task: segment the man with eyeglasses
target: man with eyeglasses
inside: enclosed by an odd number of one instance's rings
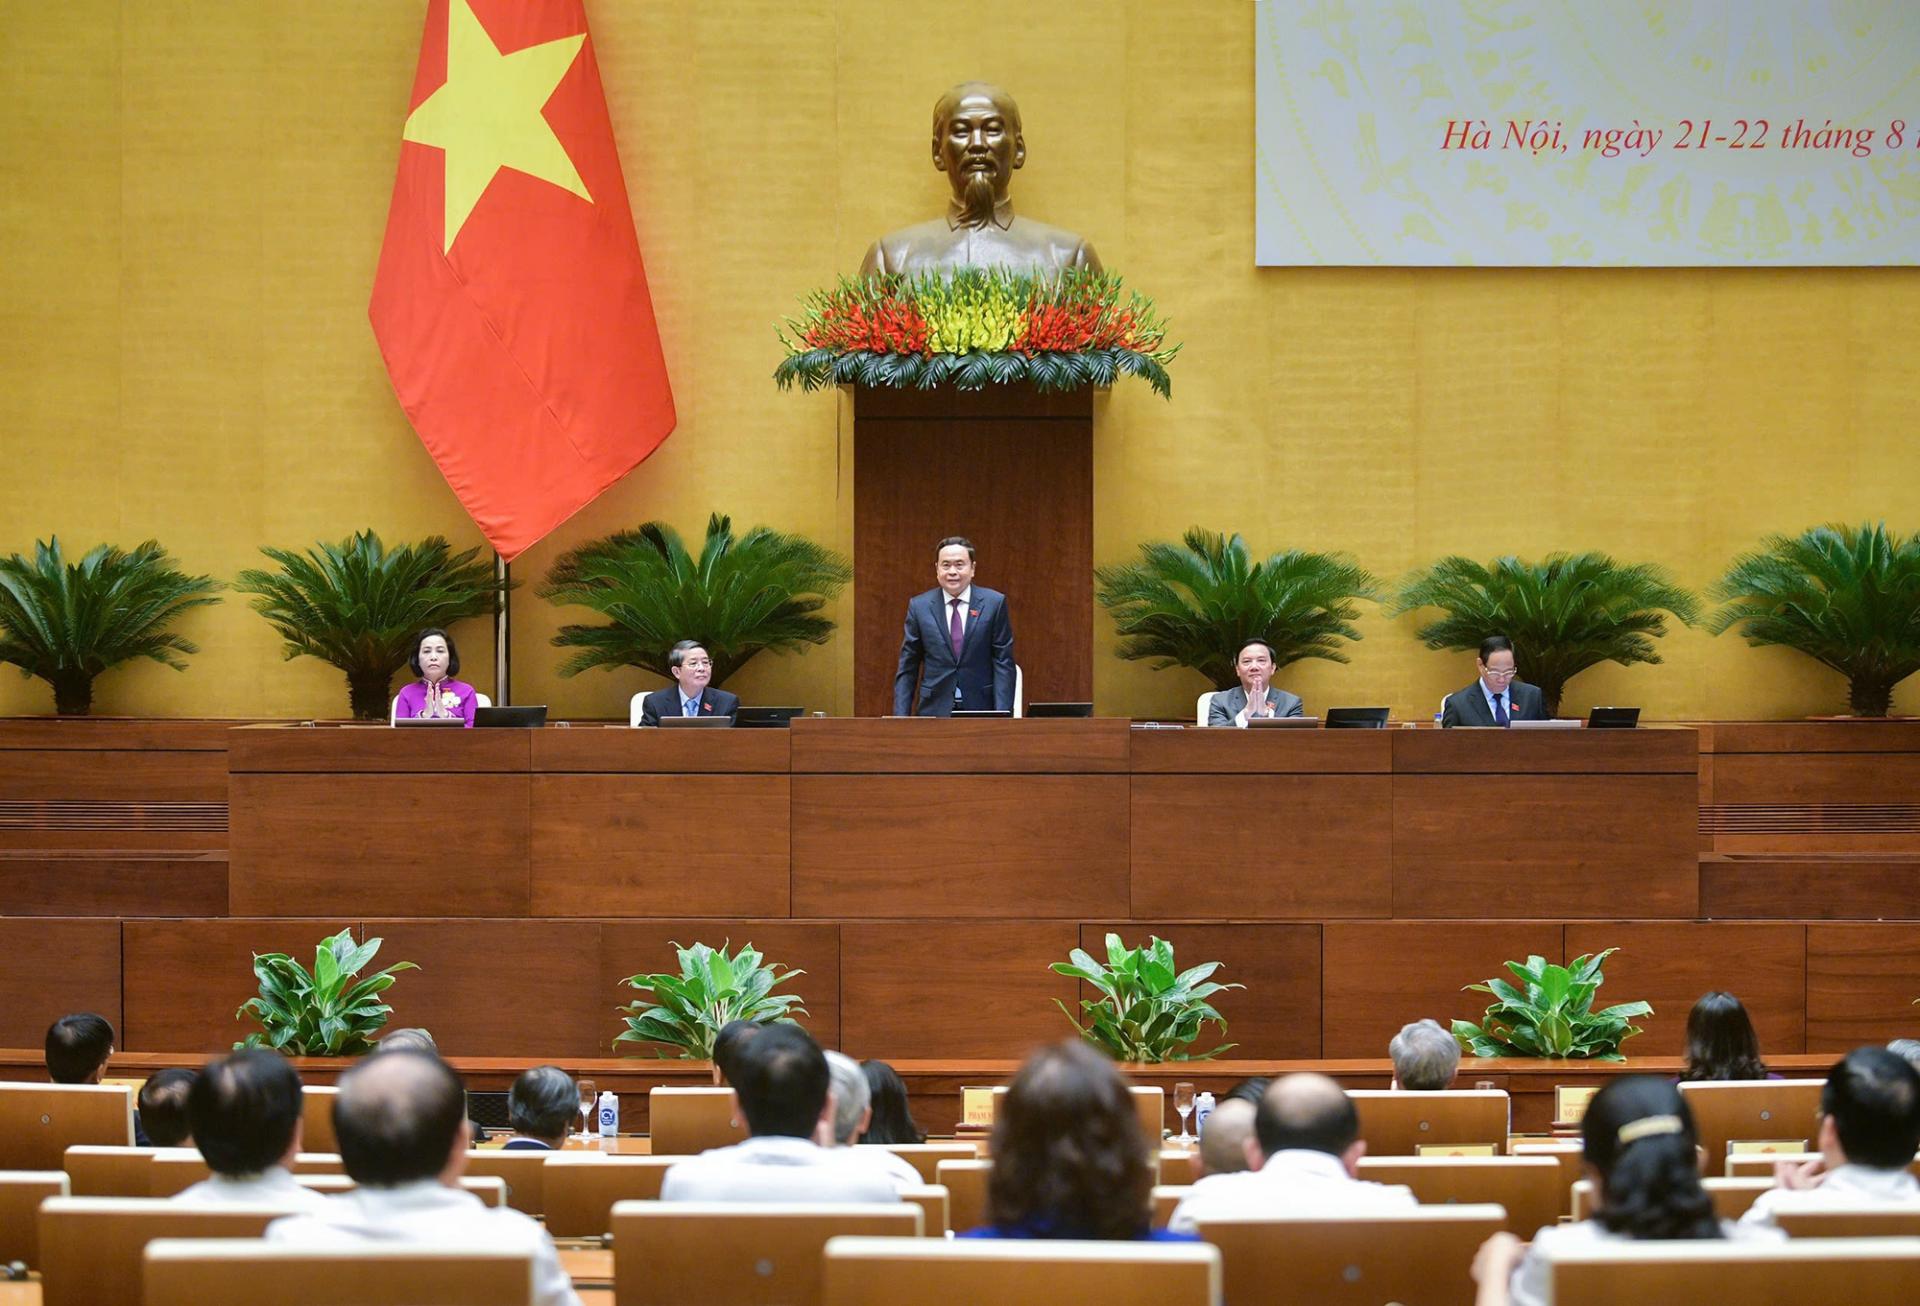
[[[1516,659],[1510,639],[1502,635],[1493,635],[1482,641],[1477,658],[1478,678],[1474,683],[1448,696],[1443,705],[1441,727],[1483,727],[1506,728],[1515,720],[1546,720],[1542,694],[1538,688],[1516,680]]]
[[[696,640],[681,640],[669,652],[669,669],[675,684],[647,695],[642,704],[641,726],[658,726],[661,718],[683,716],[732,717],[738,712],[739,700],[736,695],[711,687],[713,664],[709,651]]]

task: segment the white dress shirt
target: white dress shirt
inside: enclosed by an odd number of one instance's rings
[[[241,1176],[212,1175],[175,1195],[172,1200],[177,1203],[196,1206],[231,1206],[286,1209],[290,1212],[313,1212],[326,1209],[332,1201],[328,1196],[300,1185],[286,1168],[274,1166],[256,1174]]]
[[[808,1139],[778,1136],[756,1136],[736,1145],[710,1150],[671,1166],[662,1185],[661,1201],[803,1202],[894,1202],[899,1200],[893,1179],[880,1166],[846,1156],[847,1149],[824,1149]]]
[[[928,1182],[913,1165],[881,1144],[855,1144],[834,1148],[836,1153],[844,1156],[850,1163],[874,1169],[887,1176],[897,1192],[924,1185]]]
[[[1491,717],[1497,726],[1499,715],[1495,705],[1496,698],[1503,698],[1510,721],[1512,717],[1513,705],[1511,687],[1514,682],[1510,679],[1502,690],[1495,691],[1488,688],[1484,679],[1477,679],[1476,683],[1481,689]]]
[[[1762,1193],[1741,1218],[1741,1225],[1749,1227],[1778,1228],[1775,1213],[1781,1209],[1888,1205],[1893,1206],[1920,1205],[1920,1181],[1906,1167],[1887,1169],[1855,1164],[1844,1164],[1828,1172],[1817,1186],[1802,1190],[1774,1189]]]
[[[1551,1261],[1555,1254],[1569,1250],[1580,1250],[1603,1244],[1632,1241],[1627,1235],[1613,1232],[1593,1218],[1582,1221],[1545,1227],[1537,1232],[1510,1280],[1510,1306],[1547,1306],[1551,1299]],[[1744,1227],[1723,1219],[1720,1223],[1723,1236],[1732,1241],[1770,1242],[1785,1238],[1779,1230]]]
[[[1198,1221],[1272,1215],[1324,1215],[1329,1217],[1410,1210],[1419,1205],[1409,1187],[1353,1179],[1337,1156],[1313,1150],[1287,1149],[1269,1156],[1261,1170],[1206,1176],[1197,1181],[1172,1214],[1167,1228],[1172,1232],[1195,1233]]]
[[[568,1274],[561,1267],[552,1241],[543,1227],[518,1210],[486,1207],[476,1196],[429,1179],[386,1188],[363,1186],[327,1200],[323,1211],[278,1219],[266,1229],[266,1240],[294,1246],[337,1247],[371,1244],[401,1245],[414,1243],[532,1252],[536,1306],[581,1306]]]

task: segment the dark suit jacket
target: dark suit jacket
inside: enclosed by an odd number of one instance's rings
[[[531,1138],[510,1138],[503,1146],[502,1150],[554,1150],[550,1145]]]
[[[679,686],[675,684],[648,694],[642,703],[641,726],[657,726],[661,717],[678,717],[683,715]],[[703,692],[701,700],[701,715],[723,715],[731,717],[736,715],[739,704],[738,696],[709,686]]]
[[[1472,684],[1448,696],[1444,702],[1441,726],[1448,728],[1459,726],[1474,727],[1493,727],[1496,723],[1478,679]],[[1547,720],[1542,693],[1537,687],[1516,680],[1509,683],[1509,720]]]
[[[909,601],[894,690],[894,715],[914,714],[914,680],[919,677],[918,715],[949,716],[955,710],[1010,710],[1014,707],[1015,673],[1012,630],[1004,594],[974,585],[960,655],[956,660],[951,646],[947,596],[939,587],[916,596]]]

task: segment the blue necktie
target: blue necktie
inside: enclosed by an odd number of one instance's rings
[[[1510,716],[1505,703],[1504,693],[1496,693],[1493,697],[1495,721],[1498,726],[1507,728],[1510,724]]]
[[[686,699],[683,705],[683,714],[687,716],[694,716],[698,714],[698,703],[696,699]]]

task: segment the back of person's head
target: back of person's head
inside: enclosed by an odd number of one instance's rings
[[[516,1132],[528,1137],[557,1144],[565,1141],[572,1120],[578,1115],[580,1102],[578,1085],[563,1069],[552,1065],[531,1067],[519,1075],[509,1090],[508,1101],[509,1123]]]
[[[96,1082],[114,1049],[115,1033],[112,1024],[96,1013],[77,1013],[61,1017],[48,1029],[45,1040],[45,1062],[51,1081],[57,1084],[84,1084]]]
[[[1908,1167],[1920,1149],[1920,1074],[1906,1060],[1887,1048],[1871,1046],[1855,1049],[1831,1068],[1821,1095],[1821,1113],[1832,1120],[1840,1147],[1848,1163],[1884,1169]]]
[[[187,1113],[194,1142],[212,1171],[223,1176],[255,1175],[279,1163],[293,1147],[302,1112],[302,1086],[299,1076],[281,1054],[264,1049],[246,1049],[208,1064],[196,1077],[187,1096]]]
[[[1331,1079],[1320,1074],[1302,1073],[1280,1077],[1271,1084],[1262,1098],[1256,1114],[1255,1130],[1262,1154],[1269,1158],[1282,1150],[1306,1150],[1343,1158],[1360,1136],[1357,1111],[1343,1089]]]
[[[1901,1038],[1889,1041],[1888,1049],[1900,1056],[1920,1071],[1920,1039]]]
[[[878,1060],[868,1060],[861,1067],[868,1086],[872,1115],[866,1130],[861,1136],[862,1142],[887,1144],[921,1144],[927,1138],[912,1117],[908,1095],[904,1082],[889,1064]]]
[[[1657,1240],[1721,1237],[1711,1198],[1701,1187],[1692,1114],[1674,1083],[1660,1076],[1632,1075],[1612,1079],[1590,1101],[1582,1121],[1583,1157],[1598,1176],[1601,1193],[1595,1217],[1606,1230],[1636,1239]]]
[[[1456,1075],[1461,1055],[1459,1043],[1450,1032],[1431,1019],[1423,1019],[1404,1026],[1389,1043],[1389,1055],[1395,1067],[1395,1079],[1401,1089],[1413,1091],[1435,1091],[1449,1089]]]
[[[731,1085],[734,1064],[741,1048],[762,1027],[758,1023],[745,1020],[732,1020],[723,1025],[715,1037],[711,1058],[718,1073],[720,1082]]]
[[[418,1052],[400,1051],[367,1058],[341,1078],[333,1112],[336,1136],[345,1170],[360,1186],[391,1187],[440,1176],[454,1150],[466,1142],[464,1089],[459,1076],[440,1059]]]
[[[1239,1100],[1257,1108],[1267,1089],[1272,1083],[1271,1077],[1257,1076],[1241,1080],[1219,1098],[1221,1102]]]
[[[732,1058],[729,1078],[752,1136],[812,1137],[825,1108],[829,1089],[828,1062],[811,1036],[793,1024],[777,1023],[764,1026],[742,1042]]]
[[[866,1078],[858,1062],[838,1051],[828,1051],[824,1053],[828,1065],[830,1088],[834,1099],[833,1144],[843,1146],[853,1144],[871,1104],[870,1091]]]
[[[1245,1098],[1229,1096],[1215,1107],[1201,1128],[1198,1154],[1200,1171],[1204,1175],[1240,1172],[1250,1169],[1247,1144],[1254,1135],[1257,1106]]]
[[[186,1146],[191,1139],[191,1127],[187,1112],[188,1095],[197,1076],[193,1070],[170,1068],[158,1071],[147,1079],[138,1093],[137,1103],[141,1125],[152,1145],[162,1147]]]
[[[390,1031],[375,1043],[371,1055],[392,1052],[406,1051],[438,1056],[439,1050],[431,1032],[423,1028],[410,1027]]]
[[[1699,998],[1688,1017],[1685,1080],[1696,1081],[1765,1079],[1767,1071],[1748,1012],[1736,996],[1724,991],[1711,991]]]
[[[1114,1240],[1139,1239],[1147,1229],[1153,1172],[1147,1141],[1125,1082],[1108,1058],[1081,1041],[1042,1047],[1028,1058],[1001,1102],[992,1137],[993,1166],[988,1179],[988,1221],[998,1228],[1017,1228],[1036,1236]]]

